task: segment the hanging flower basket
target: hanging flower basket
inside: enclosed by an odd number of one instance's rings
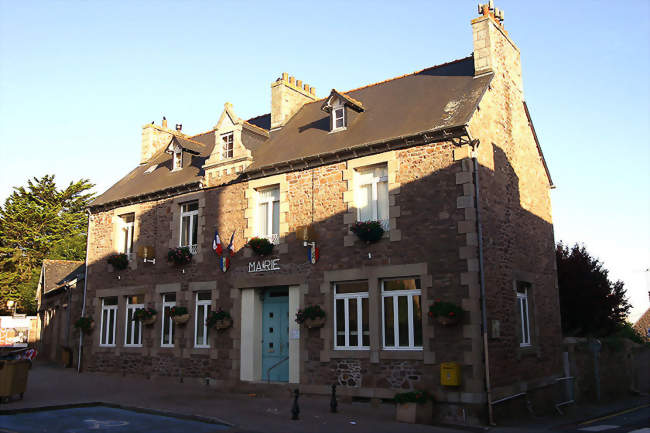
[[[264,238],[257,237],[253,237],[248,241],[247,246],[252,249],[254,253],[261,256],[265,256],[270,255],[273,251],[274,245],[268,239]]]
[[[210,311],[206,320],[206,324],[209,328],[213,328],[218,330],[222,330],[230,328],[233,324],[233,321],[229,313],[220,308],[216,311]]]
[[[150,307],[145,308],[139,308],[134,311],[133,316],[134,320],[141,321],[144,325],[149,326],[154,324],[156,320],[157,316],[157,311]]]
[[[175,324],[179,325],[183,325],[189,321],[189,313],[186,307],[180,306],[176,306],[171,308],[169,314],[171,319],[173,320]]]
[[[129,263],[128,256],[122,253],[114,254],[109,256],[107,260],[109,264],[111,264],[115,270],[123,270],[127,268]]]
[[[177,266],[182,266],[191,263],[192,259],[192,255],[188,247],[176,247],[178,248],[173,248],[168,251],[168,262],[171,262]]]
[[[428,316],[435,318],[437,322],[444,326],[449,326],[457,324],[461,319],[463,311],[459,306],[453,303],[436,300],[429,308]]]
[[[75,328],[79,329],[83,332],[86,333],[91,333],[95,326],[95,323],[93,319],[89,317],[80,317],[74,324]]]
[[[311,305],[297,311],[295,321],[299,324],[304,324],[308,328],[319,328],[323,326],[325,322],[326,314],[324,310],[318,305]]]
[[[376,242],[380,240],[384,234],[384,230],[380,221],[365,221],[361,222],[357,222],[349,229],[357,235],[360,240],[368,244]]]

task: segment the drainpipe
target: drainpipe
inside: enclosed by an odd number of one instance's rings
[[[89,209],[86,209],[86,213],[88,217],[87,232],[86,254],[85,256],[84,279],[84,286],[82,308],[81,316],[84,317],[86,308],[86,298],[88,275],[88,251],[90,235],[90,231],[91,213]],[[84,333],[80,330],[79,342],[78,359],[78,369],[77,367],[78,374],[81,370],[83,339]],[[71,307],[71,302],[69,305],[69,310]]]
[[[484,354],[485,382],[485,386],[487,399],[488,419],[490,425],[496,425],[494,421],[492,397],[490,381],[489,352],[488,347],[488,333],[485,284],[484,271],[483,246],[482,233],[481,210],[479,197],[479,176],[477,154],[477,149],[480,143],[480,139],[473,140],[469,129],[465,127],[466,133],[469,139],[472,150],[471,156],[473,161],[475,199],[478,243],[481,305],[481,311],[482,331]]]

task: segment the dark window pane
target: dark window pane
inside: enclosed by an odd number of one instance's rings
[[[209,292],[198,292],[197,297],[198,295],[198,300],[211,300],[211,293]]]
[[[400,280],[384,280],[384,291],[403,290],[419,290],[420,288],[419,280],[415,279],[404,279]]]
[[[409,346],[409,338],[408,315],[408,303],[407,305],[408,297],[406,296],[398,296],[398,315],[399,337],[399,346]]]
[[[395,346],[394,322],[393,305],[393,297],[384,297],[384,327],[385,343],[386,347],[391,347]]]
[[[106,297],[108,298],[104,298],[104,305],[117,305],[118,302],[117,297]]]
[[[176,297],[175,293],[171,293],[163,295],[164,297],[164,301],[167,302],[174,302],[176,301]]]
[[[336,284],[336,293],[342,294],[345,293],[362,293],[368,291],[368,281],[356,281],[354,282],[345,282]]]
[[[114,335],[115,312],[115,310],[111,310],[109,311],[108,330],[108,339],[107,344],[115,344]]]
[[[107,336],[108,334],[108,310],[104,310],[102,313],[102,322],[103,328],[100,343],[103,344],[107,344],[106,334]]]
[[[413,295],[413,318],[414,340],[414,346],[422,346],[422,320],[421,297],[418,295]]]
[[[345,346],[345,325],[344,304],[345,300],[340,299],[336,301],[336,318],[337,322],[336,331],[336,346]]]
[[[523,299],[522,301],[522,305],[523,325],[523,339],[524,343],[530,343],[529,335],[528,314],[528,304],[527,299]]]
[[[193,215],[192,235],[191,243],[192,245],[196,245],[197,244],[198,236],[198,215]]]
[[[349,341],[349,346],[358,346],[358,325],[357,316],[358,318],[357,309],[357,299],[348,299],[349,305],[349,309],[348,313],[349,321],[349,334],[350,332]]]
[[[368,298],[361,298],[362,306],[362,329],[363,333],[362,344],[364,346],[369,346],[369,315]]]

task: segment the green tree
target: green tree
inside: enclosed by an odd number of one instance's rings
[[[603,263],[589,254],[584,246],[576,244],[570,248],[561,242],[556,245],[556,254],[562,325],[564,335],[585,336],[607,336],[613,334],[623,327],[630,308],[622,281],[611,282],[608,277],[608,270],[603,267]]]
[[[85,209],[94,197],[90,190],[94,185],[85,179],[70,183],[66,188],[61,189],[57,188],[54,175],[46,175],[41,178],[28,179],[26,186],[16,187],[0,209],[0,308],[4,307],[9,299],[17,301],[19,312],[35,313],[35,292],[42,262],[46,258],[81,260],[85,257],[85,249],[87,222]]]

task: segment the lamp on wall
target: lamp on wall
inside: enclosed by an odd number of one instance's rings
[[[6,303],[8,309],[12,311],[12,316],[15,316],[16,312],[16,308],[17,306],[15,301],[13,300],[8,300]]]

